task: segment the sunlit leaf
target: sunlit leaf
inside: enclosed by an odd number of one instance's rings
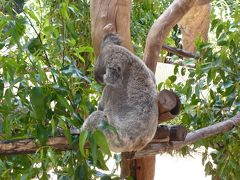
[[[86,157],[84,149],[85,145],[88,135],[88,131],[84,130],[82,131],[81,132],[79,138],[79,149],[82,155],[82,156]]]
[[[111,153],[109,149],[108,143],[107,143],[105,135],[101,132],[102,131],[97,130],[95,132],[94,130],[93,136],[96,141],[96,143],[104,153],[110,156],[111,156]]]

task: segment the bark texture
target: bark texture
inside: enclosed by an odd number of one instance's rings
[[[98,56],[100,49],[100,45],[104,36],[108,33],[110,32],[114,32],[120,34],[122,39],[123,44],[122,45],[131,51],[132,51],[131,37],[130,32],[130,20],[131,4],[131,0],[91,0],[90,3],[91,28],[92,43],[96,57]]]
[[[156,65],[159,58],[159,54],[163,44],[164,40],[169,33],[170,31],[182,18],[196,3],[201,4],[208,3],[208,1],[204,0],[175,0],[167,9],[154,23],[150,29],[150,30],[147,37],[146,44],[144,51],[144,60],[147,66],[155,72],[156,70]]]
[[[20,140],[16,140],[0,141],[0,155],[22,154],[35,153],[38,149],[42,147],[41,145],[37,145],[36,141],[32,139],[22,139]],[[64,137],[51,137],[53,138],[49,138],[46,144],[46,146],[52,147],[57,150],[62,151],[71,149],[70,145],[68,143],[67,139]]]
[[[149,143],[147,147],[140,151],[135,153],[134,158],[136,158],[146,156],[152,156],[152,155],[161,153],[168,152],[175,150],[178,150],[185,146],[192,144],[202,139],[203,139],[227,132],[231,130],[235,127],[240,125],[240,113],[237,114],[237,115],[229,119],[215,124],[198,130],[196,130],[187,134],[185,141],[179,142],[170,142],[154,144],[155,143]]]
[[[195,52],[195,42],[197,38],[201,38],[205,41],[209,40],[208,39],[208,32],[210,24],[210,15],[211,7],[210,3],[205,4],[201,4],[197,1],[194,5],[183,17],[178,23],[180,30],[181,30],[182,38],[183,49],[186,51],[191,52]]]

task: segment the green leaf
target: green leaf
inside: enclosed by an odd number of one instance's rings
[[[69,21],[67,21],[66,24],[67,29],[73,38],[76,39],[78,38],[75,27],[74,28],[74,23]]]
[[[164,85],[164,82],[160,82],[157,87],[158,91],[160,91],[161,90],[163,85]]]
[[[0,51],[5,45],[5,43],[4,42],[0,42]]]
[[[37,125],[36,132],[36,137],[40,142],[40,143],[45,145],[48,139],[48,132],[46,128],[47,127],[45,127],[41,124],[40,123]]]
[[[86,155],[84,149],[85,144],[88,136],[88,131],[87,130],[83,130],[80,134],[79,139],[79,148],[80,152],[84,158],[85,156],[86,158]]]
[[[58,102],[70,112],[73,113],[74,111],[73,107],[70,105],[69,104],[67,100],[62,96],[61,95],[57,95]]]
[[[10,58],[5,58],[2,65],[3,69],[4,79],[6,80],[13,81],[14,79],[14,75],[15,77],[16,70],[19,66],[19,64],[14,60],[16,59]]]
[[[31,89],[30,100],[30,101],[32,105],[34,112],[34,117],[38,119],[39,120],[44,120],[46,116],[46,114],[44,98],[43,92],[41,87],[34,87]]]
[[[17,16],[16,20],[9,23],[11,28],[9,30],[12,37],[11,38],[11,44],[15,44],[15,43],[19,45],[20,44],[19,41],[24,34],[25,33],[26,25],[25,27],[26,22],[25,18],[22,16]]]
[[[176,80],[178,78],[174,75],[173,75],[168,78],[173,84]]]
[[[65,20],[69,19],[68,10],[68,4],[64,2],[63,1],[60,5],[61,9],[60,7],[60,12],[62,16]]]
[[[3,122],[3,126],[2,124],[3,128],[2,126],[4,134],[8,137],[11,137],[12,135],[11,130],[12,132],[13,127],[12,129],[12,124],[10,119],[8,118],[10,117],[4,117]]]
[[[56,164],[57,159],[54,151],[50,148],[49,148],[47,152],[47,157],[51,160],[53,164]]]
[[[40,38],[34,38],[30,40],[27,46],[28,49],[31,54],[34,54],[40,50],[44,49],[43,48],[43,46],[40,40],[38,39]]]
[[[39,19],[36,15],[36,13],[26,8],[24,10],[26,14],[28,14],[31,18],[33,20],[38,23],[39,23]]]
[[[95,132],[94,130],[93,136],[96,141],[96,143],[100,148],[103,152],[104,153],[110,156],[111,156],[111,153],[109,149],[108,143],[107,143],[105,135],[101,132],[103,131],[97,130]]]
[[[71,143],[72,145],[72,136],[70,132],[70,127],[69,129],[66,123],[68,122],[66,122],[66,118],[64,116],[60,116],[59,119],[59,125],[63,130],[64,135],[67,139],[70,145]]]
[[[93,164],[96,166],[98,158],[98,154],[96,140],[91,136],[90,140],[91,144],[90,142],[91,151],[92,161],[93,159]]]
[[[4,87],[4,82],[1,78],[0,81],[0,99],[4,98],[3,97]]]
[[[181,68],[181,75],[184,76],[186,72],[186,68]]]
[[[175,76],[177,74],[179,69],[179,65],[175,65],[174,70],[174,71]]]
[[[84,47],[79,47],[77,51],[79,53],[86,52],[93,53],[93,48],[88,46],[82,46]]]
[[[213,166],[211,162],[209,161],[208,161],[205,166],[205,171],[207,175],[208,175],[212,174],[213,168]]]
[[[84,165],[78,165],[74,172],[74,176],[73,179],[84,180],[88,180],[92,178],[89,177],[88,168],[86,164],[82,164]]]

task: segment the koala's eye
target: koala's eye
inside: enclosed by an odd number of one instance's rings
[[[121,68],[119,67],[117,67],[117,71],[120,72],[121,70]]]

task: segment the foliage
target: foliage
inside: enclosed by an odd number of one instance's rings
[[[154,22],[163,12],[172,2],[172,0],[160,0],[162,1],[156,0],[135,0],[133,4],[132,5],[131,24],[131,32],[134,51],[138,56],[142,58],[143,56],[144,48],[148,32]],[[166,44],[174,46],[178,46],[179,42],[179,38],[178,37],[180,32],[179,27],[175,26],[169,37],[165,40]],[[161,52],[165,53],[166,56],[166,52]]]
[[[90,179],[92,176],[106,178],[107,175],[98,171],[98,169],[107,170],[106,161],[111,155],[104,136],[101,131],[89,132],[84,132],[79,138],[70,134],[70,127],[80,128],[84,119],[94,110],[98,100],[101,87],[94,82],[92,77],[93,63],[93,50],[90,44],[90,32],[89,1],[85,0],[74,1],[64,0],[63,1],[31,0],[26,1],[20,0],[12,0],[8,1],[2,1],[0,15],[0,63],[1,67],[0,80],[0,111],[1,115],[0,132],[0,140],[12,140],[24,138],[34,138],[36,144],[44,145],[35,154],[27,155],[0,156],[0,179],[29,179],[34,178],[45,179],[49,179],[49,171],[54,172],[59,179]],[[49,136],[57,136],[64,135],[68,140],[74,150],[73,151],[57,152],[53,149],[45,146]],[[90,142],[91,149],[84,149],[83,146],[86,141]]]
[[[185,65],[195,64],[197,68],[189,68],[181,67],[177,65],[174,70],[175,75],[169,77],[165,83],[165,87],[175,89],[179,94],[183,103],[183,110],[179,118],[185,126],[192,130],[202,128],[223,120],[228,119],[240,112],[240,57],[239,47],[240,49],[239,33],[240,29],[239,2],[234,4],[234,8],[231,8],[231,5],[224,1],[220,2],[216,1],[213,5],[210,39],[211,42],[205,43],[200,40],[197,43],[198,50],[202,56],[201,60],[188,59],[184,61]],[[205,151],[203,154],[203,161],[206,173],[222,179],[239,179],[240,175],[238,168],[240,164],[239,158],[240,154],[239,150],[240,146],[240,129],[238,127],[230,132],[195,143],[193,149],[197,148],[201,146],[205,146]],[[179,82],[177,77],[184,76],[186,80],[185,82]]]
[[[29,179],[33,178],[48,179],[50,171],[55,173],[59,179],[81,179],[100,178],[105,179],[116,178],[114,170],[110,175],[98,171],[107,169],[106,162],[110,155],[106,141],[101,131],[89,132],[85,131],[78,137],[71,135],[69,129],[73,127],[80,128],[84,119],[94,110],[98,100],[101,87],[93,81],[92,75],[94,55],[90,42],[90,29],[89,0],[57,0],[53,1],[41,0],[2,0],[0,6],[0,116],[0,140],[11,140],[25,138],[36,138],[36,144],[45,145],[34,154],[30,155],[0,156],[0,179]],[[212,19],[210,43],[204,43],[199,40],[197,44],[199,52],[203,55],[201,59],[197,61],[192,59],[185,60],[185,64],[196,64],[196,69],[176,66],[173,75],[164,83],[159,84],[159,88],[172,88],[179,93],[183,103],[183,110],[179,118],[191,130],[205,127],[233,116],[240,110],[240,90],[239,27],[239,1],[222,0],[213,2]],[[203,157],[206,173],[226,179],[238,179],[240,176],[238,168],[240,164],[239,158],[240,135],[238,127],[232,131],[194,144],[194,149],[201,146],[207,147]],[[160,2],[156,0],[135,0],[133,4],[132,23],[131,29],[133,42],[136,54],[142,57],[146,36],[155,19],[167,8],[172,1],[164,0]],[[58,152],[46,146],[48,136],[65,135],[73,149],[72,151]],[[176,26],[167,40],[168,45],[179,46],[179,30]],[[187,77],[185,82],[178,82],[178,75]],[[85,150],[84,145],[86,141],[90,142],[90,148]],[[120,162],[120,156],[114,155],[115,161]]]

